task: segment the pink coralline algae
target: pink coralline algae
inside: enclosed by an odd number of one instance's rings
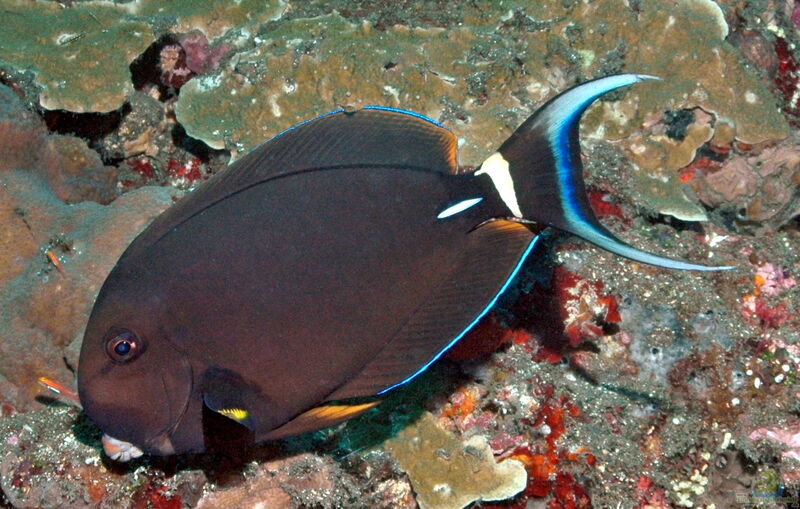
[[[178,43],[168,44],[163,47],[159,54],[159,67],[161,74],[161,84],[178,90],[196,75],[203,74],[217,69],[223,57],[233,49],[230,45],[220,45],[209,47],[208,40],[202,32],[195,31],[181,37]]]
[[[208,40],[202,32],[192,32],[181,37],[178,44],[168,44],[164,46],[158,56],[161,73],[161,83],[176,90],[181,88],[188,81],[197,75],[206,73],[217,69],[223,57],[234,48],[225,44],[209,47]]]
[[[163,47],[159,55],[159,66],[161,73],[161,82],[165,85],[177,89],[181,88],[184,84],[192,78],[194,74],[186,64],[186,55],[182,47],[177,44],[170,44]]]
[[[697,195],[706,206],[736,211],[740,220],[750,223],[756,223],[769,230],[776,230],[789,222],[800,213],[800,202],[797,191],[800,184],[800,149],[795,145],[782,145],[766,149],[758,154],[732,156],[719,168],[709,168],[709,173],[702,178],[690,179]]]
[[[201,32],[192,32],[180,38],[180,45],[185,53],[185,62],[188,69],[197,74],[202,74],[210,71],[215,70],[219,67],[221,59],[234,48],[228,45],[218,45],[213,47],[209,47],[208,41],[205,35]]]
[[[746,320],[760,324],[764,329],[778,329],[795,315],[790,310],[790,305],[783,301],[775,303],[774,298],[786,290],[793,288],[796,284],[795,278],[790,275],[787,270],[769,263],[765,263],[756,267],[756,272],[753,278],[754,287],[752,292],[742,297],[742,311]]]
[[[771,296],[779,293],[783,290],[790,289],[796,285],[796,279],[789,274],[787,270],[776,266],[770,263],[766,263],[758,267],[757,271],[754,277],[754,281],[760,293]]]
[[[788,458],[800,462],[800,422],[783,428],[775,427],[771,428],[761,427],[756,429],[749,434],[750,440],[768,439],[776,441],[786,446],[786,450],[781,453],[784,458]],[[784,472],[784,477],[786,481],[794,479],[800,479],[800,469],[793,472]]]
[[[800,3],[796,4],[792,10],[791,17],[791,21],[796,27],[800,28]]]
[[[800,116],[800,100],[796,96],[800,76],[798,63],[795,58],[788,42],[785,38],[777,37],[774,43],[774,49],[779,61],[778,66],[778,71],[775,77],[775,84],[780,94],[782,95],[785,102],[783,110],[788,120],[797,127]],[[795,14],[791,15],[794,19]]]

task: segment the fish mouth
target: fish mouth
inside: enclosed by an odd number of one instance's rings
[[[143,455],[143,451],[135,445],[112,437],[106,434],[102,435],[102,443],[105,454],[113,460],[121,462],[126,462]]]

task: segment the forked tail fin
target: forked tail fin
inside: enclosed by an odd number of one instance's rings
[[[488,158],[476,173],[489,175],[504,202],[515,216],[549,225],[574,234],[618,255],[647,264],[676,269],[709,271],[733,269],[733,266],[704,266],[663,257],[642,251],[619,240],[597,220],[589,203],[582,177],[583,168],[580,157],[579,122],[582,115],[592,102],[606,93],[641,81],[659,78],[638,74],[620,74],[590,81],[569,89],[554,97],[529,118],[502,144],[497,153]]]

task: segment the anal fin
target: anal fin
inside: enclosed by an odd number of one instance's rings
[[[313,408],[299,415],[287,423],[271,431],[262,438],[269,439],[276,439],[303,433],[333,426],[352,418],[378,405],[381,401],[370,401],[372,402],[353,404],[327,404]]]

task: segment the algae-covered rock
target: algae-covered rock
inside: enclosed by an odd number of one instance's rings
[[[626,136],[635,129],[648,113],[666,110],[700,108],[717,116],[731,120],[736,126],[738,140],[751,143],[780,139],[788,135],[788,125],[778,110],[775,100],[762,84],[755,73],[744,65],[733,47],[726,42],[727,28],[718,6],[709,0],[682,0],[668,4],[655,0],[637,1],[637,8],[622,0],[606,0],[582,4],[570,13],[570,21],[580,20],[583,28],[574,46],[576,50],[590,51],[598,57],[609,51],[612,42],[624,48],[625,70],[656,75],[663,80],[636,89],[629,100],[638,99],[638,114],[616,132],[605,130],[607,136]],[[590,72],[597,69],[602,60],[589,65]],[[597,125],[596,119],[589,124]]]
[[[0,64],[31,71],[36,75],[35,82],[41,87],[40,104],[47,109],[63,109],[75,112],[105,112],[115,110],[121,106],[127,94],[133,91],[129,66],[130,62],[147,48],[153,40],[152,29],[142,21],[123,16],[123,12],[111,3],[97,2],[78,3],[65,9],[59,2],[2,0],[0,4],[4,25],[0,33]]]
[[[704,204],[735,215],[740,222],[754,226],[761,231],[775,231],[791,222],[800,212],[800,150],[794,144],[784,144],[766,149],[760,154],[747,157],[735,156],[726,161],[719,170],[693,182],[697,195]]]
[[[44,108],[68,110],[74,112],[106,112],[118,109],[133,90],[129,64],[155,40],[158,32],[169,29],[182,33],[200,29],[212,40],[234,27],[248,35],[247,28],[280,16],[286,6],[280,0],[268,1],[245,0],[236,2],[217,1],[201,2],[186,0],[168,2],[141,0],[124,4],[107,1],[78,2],[67,5],[58,2],[42,1],[0,0],[4,28],[0,32],[0,65],[35,73],[35,83],[41,87],[39,102]]]
[[[407,473],[417,496],[417,501],[422,509],[460,509],[477,500],[487,501],[502,500],[515,496],[526,487],[527,475],[524,466],[518,460],[507,460],[501,463],[496,463],[486,439],[477,435],[462,443],[457,437],[441,428],[431,413],[424,413],[420,420],[386,443],[386,448]]]
[[[678,176],[678,170],[688,165],[694,160],[696,151],[712,138],[714,130],[709,123],[709,115],[703,113],[704,121],[696,121],[690,124],[677,135],[668,131],[664,134],[644,135],[635,135],[626,139],[624,143],[631,161],[637,166],[631,174],[631,184],[637,195],[646,207],[657,212],[670,215],[685,221],[703,221],[708,219],[702,207],[687,197]]]
[[[398,26],[379,31],[366,24],[354,24],[335,14],[321,18],[292,20],[268,33],[268,38],[257,39],[257,48],[240,54],[224,69],[200,79],[193,80],[183,87],[176,108],[177,117],[191,136],[201,139],[216,149],[225,146],[238,151],[246,150],[298,122],[338,107],[377,104],[406,108],[439,119],[446,115],[447,102],[451,96],[469,104],[470,76],[478,67],[466,62],[465,50],[487,36],[465,28],[448,31],[433,28],[415,29]],[[468,137],[460,155],[469,164],[476,164],[497,142],[498,120],[508,108],[499,103],[476,110],[467,123],[448,123],[458,136]],[[500,89],[503,81],[513,79],[510,72],[485,79],[486,86]],[[485,137],[476,134],[492,133]]]
[[[122,252],[139,231],[170,204],[175,193],[171,189],[151,187],[133,191],[104,206],[89,201],[67,206],[56,196],[44,181],[29,171],[0,171],[0,220],[4,226],[0,231],[0,326],[4,332],[0,346],[0,400],[19,410],[37,407],[34,397],[39,391],[35,380],[42,375],[67,382],[74,378],[64,358],[73,366],[77,360],[77,349],[69,349],[68,345],[78,346],[94,299],[104,279]],[[53,266],[52,259],[59,260],[59,269]]]
[[[210,39],[214,39],[233,27],[240,29],[273,19],[278,18],[286,8],[285,2],[281,0],[240,0],[236,1],[222,0],[210,0],[201,2],[194,0],[172,0],[168,2],[161,0],[138,0],[130,4],[129,8],[132,13],[141,16],[167,17],[174,20],[174,30],[183,33],[195,30],[200,30]]]
[[[586,136],[622,141],[631,150],[629,138],[638,133],[646,119],[667,110],[709,111],[710,119],[694,128],[685,141],[673,143],[665,137],[646,140],[661,147],[635,177],[634,187],[651,210],[689,220],[705,219],[702,208],[686,196],[676,170],[690,162],[695,150],[713,136],[715,121],[724,119],[741,142],[754,143],[786,137],[789,128],[770,95],[753,71],[743,65],[734,48],[725,41],[728,28],[719,6],[710,0],[684,0],[667,5],[653,0],[642,0],[634,6],[622,0],[600,0],[591,2],[483,2],[465,8],[460,26],[448,29],[406,26],[376,27],[368,23],[356,23],[337,14],[286,20],[260,31],[252,49],[239,53],[217,72],[189,82],[182,90],[175,113],[189,134],[217,148],[245,151],[296,123],[336,108],[378,104],[414,110],[445,123],[460,140],[460,164],[476,166],[528,115],[547,98],[580,80],[625,70],[660,75],[663,81],[643,83],[609,98],[588,112],[583,128]]]

